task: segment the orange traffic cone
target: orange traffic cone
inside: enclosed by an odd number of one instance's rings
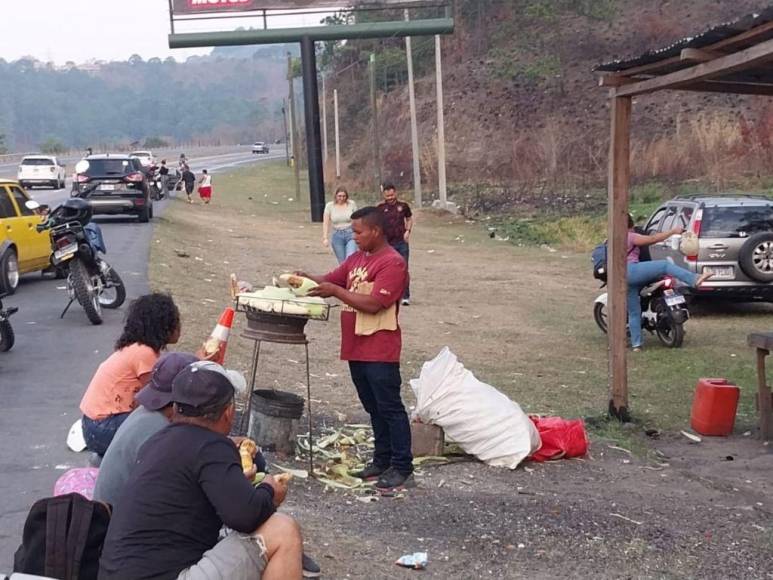
[[[233,308],[229,307],[223,311],[217,324],[205,344],[204,349],[207,356],[214,355],[209,359],[221,365],[224,361],[229,335],[232,327],[235,312]]]

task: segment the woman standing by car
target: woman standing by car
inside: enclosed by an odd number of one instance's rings
[[[351,216],[357,209],[356,203],[350,199],[347,190],[340,186],[336,191],[334,201],[328,202],[325,208],[323,218],[323,246],[331,245],[338,262],[341,263],[356,251],[357,247],[353,237],[353,233],[351,225]],[[329,238],[331,224],[333,229],[333,236]]]
[[[102,456],[110,444],[116,431],[136,405],[134,395],[150,381],[152,368],[167,345],[178,342],[181,330],[180,314],[171,296],[159,292],[138,297],[130,306],[123,331],[116,344],[114,353],[99,366],[80,403],[84,438],[88,449]]]
[[[642,317],[640,292],[642,288],[666,275],[672,276],[691,287],[696,288],[711,277],[711,273],[705,273],[699,276],[666,260],[640,261],[641,248],[664,241],[674,235],[680,235],[684,229],[680,227],[675,227],[670,230],[650,235],[637,233],[634,229],[634,220],[629,213],[628,218],[627,251],[627,274],[628,294],[627,299],[628,323],[630,332],[631,346],[634,352],[640,351],[642,347],[641,321]]]

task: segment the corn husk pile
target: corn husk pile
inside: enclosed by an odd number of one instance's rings
[[[374,447],[374,440],[371,426],[363,424],[348,424],[338,428],[328,428],[314,438],[313,454],[315,462],[316,479],[325,485],[328,490],[345,490],[363,494],[373,494],[375,481],[366,482],[350,474],[363,469],[372,456]],[[299,458],[308,458],[309,450],[309,438],[307,433],[298,436],[297,447]],[[420,457],[413,460],[414,467],[419,467],[423,465],[449,463],[446,457]]]

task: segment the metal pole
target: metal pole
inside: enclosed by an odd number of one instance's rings
[[[288,115],[287,100],[283,99],[282,113],[283,117],[284,134],[286,161],[288,168],[290,165],[290,152],[289,145],[290,139],[288,133],[288,124],[287,119]]]
[[[315,48],[314,40],[308,36],[304,36],[301,41],[301,46],[304,98],[308,167],[311,218],[312,222],[322,222],[325,202],[324,169],[322,159],[322,147],[320,131],[320,115]]]
[[[322,82],[322,140],[323,160],[326,165],[328,158],[328,138],[327,125],[326,88],[326,82],[325,75],[321,74]]]
[[[370,90],[372,113],[373,141],[373,151],[377,192],[379,191],[382,181],[380,151],[378,127],[378,116],[376,90],[375,63],[376,65],[375,53],[371,53],[370,58],[370,65],[369,69],[370,75]]]
[[[422,205],[422,198],[421,175],[419,152],[416,104],[415,100],[414,79],[412,56],[412,46],[411,37],[405,37],[407,63],[410,113],[413,163],[413,175],[415,199],[415,204],[419,209]],[[406,8],[404,14],[406,22],[409,20],[409,12]]]
[[[267,30],[268,26],[267,25],[267,10],[264,9],[262,12],[263,20],[263,29],[266,30]]]
[[[173,0],[169,0],[168,2],[169,6],[169,12],[170,22],[171,34],[173,35],[175,34],[174,21],[174,15]]]
[[[334,122],[335,144],[336,177],[341,178],[340,152],[339,129],[339,118],[338,95],[337,89],[334,89],[333,93],[334,101]]]
[[[440,35],[435,35],[436,74],[437,98],[437,120],[438,126],[437,130],[438,146],[438,188],[441,207],[445,209],[447,205],[446,163],[445,141],[444,120],[444,106],[442,76],[442,68],[441,39]]]
[[[294,169],[295,190],[296,200],[300,201],[300,194],[301,190],[300,185],[299,146],[297,136],[297,119],[295,103],[295,93],[293,80],[292,61],[292,57],[288,52],[288,68],[289,90],[291,129],[291,138],[292,162]]]

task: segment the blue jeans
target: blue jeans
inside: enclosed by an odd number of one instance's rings
[[[114,436],[120,426],[130,413],[121,413],[119,414],[111,415],[101,420],[93,420],[84,415],[82,418],[82,426],[84,438],[88,449],[103,457]]]
[[[353,237],[353,231],[350,226],[349,228],[340,230],[336,229],[331,238],[331,246],[340,265],[343,261],[357,251],[357,246]]]
[[[693,288],[699,276],[666,260],[649,261],[627,264],[627,273],[628,295],[627,299],[628,321],[632,347],[640,347],[642,343],[641,316],[642,317],[640,292],[643,287],[667,275],[674,277]]]
[[[406,268],[408,269],[409,259],[410,254],[409,245],[405,240],[391,244],[392,246],[403,258],[406,264]],[[410,299],[410,286],[409,281],[406,285],[403,297],[403,299],[408,300]]]
[[[413,472],[411,445],[411,434],[409,420],[401,398],[401,379],[399,363],[350,361],[349,366],[352,379],[363,407],[370,415],[375,440],[374,447],[373,463],[384,468],[391,467],[405,475]]]

